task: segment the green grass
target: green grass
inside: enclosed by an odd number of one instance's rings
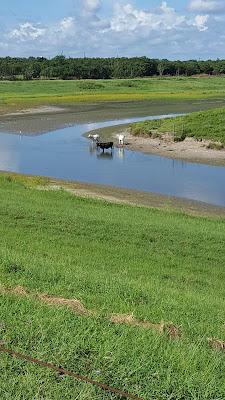
[[[218,109],[210,110],[200,112],[196,112],[189,115],[175,118],[169,118],[160,120],[148,121],[136,123],[131,125],[131,130],[132,134],[138,136],[138,135],[151,136],[167,132],[174,134],[175,139],[181,139],[186,137],[192,137],[198,140],[202,139],[206,139],[215,141],[220,142],[224,147],[225,143],[225,108]]]
[[[88,317],[75,315],[65,308],[51,307],[29,297],[16,296],[11,293],[0,293],[0,340],[4,340],[6,346],[18,351],[56,364],[148,399],[162,400],[175,399],[221,400],[225,398],[225,371],[224,354],[208,348],[207,337],[217,337],[225,341],[224,316],[225,303],[224,288],[225,271],[224,262],[225,220],[189,216],[181,213],[113,204],[100,201],[75,197],[63,191],[41,191],[34,188],[41,183],[34,180],[22,179],[5,175],[0,177],[0,236],[0,283],[8,288],[22,285],[32,293],[47,293],[68,298],[77,298],[88,308],[96,311],[96,316]],[[63,378],[48,370],[0,354],[0,399],[72,399],[86,400],[117,399],[114,395],[105,394],[89,385],[77,382],[70,378]],[[136,318],[153,322],[171,321],[182,330],[182,339],[175,341],[154,331],[110,323],[108,317],[112,313],[133,313]]]
[[[0,106],[18,106],[47,104],[71,104],[75,102],[110,101],[154,100],[178,100],[220,98],[225,96],[225,77],[194,78],[190,77],[182,77],[178,78],[159,78],[120,80],[77,81],[37,81],[21,82],[17,81],[13,82],[0,82]]]

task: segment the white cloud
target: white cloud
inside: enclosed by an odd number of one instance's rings
[[[69,17],[65,18],[59,22],[59,27],[62,29],[60,30],[66,31],[74,27],[74,18],[72,17]]]
[[[191,0],[189,6],[190,10],[196,12],[211,13],[209,12],[215,13],[220,11],[225,10],[225,4],[224,0]]]
[[[77,8],[74,15],[63,18],[47,25],[26,21],[2,35],[7,48],[0,51],[7,55],[20,55],[24,56],[35,55],[54,56],[62,51],[69,56],[82,56],[84,52],[89,56],[116,56],[117,52],[121,56],[127,56],[144,55],[152,57],[173,58],[195,58],[218,57],[221,50],[221,43],[224,39],[225,21],[223,14],[217,15],[210,13],[192,13],[178,12],[163,1],[159,7],[154,9],[143,9],[123,0],[117,0],[110,15],[105,16],[98,12],[101,2],[100,0],[82,0],[82,7]],[[220,17],[220,23],[215,19]]]
[[[173,8],[168,7],[166,2],[162,2],[160,9],[156,12],[152,12],[138,9],[136,9],[130,4],[123,5],[117,4],[115,8],[115,13],[113,19],[112,17],[111,26],[112,30],[119,32],[126,31],[133,31],[143,27],[147,28],[149,30],[158,30],[159,32],[163,29],[164,30],[170,30],[175,28],[185,23],[185,17],[177,14]]]
[[[201,16],[203,15],[198,15],[195,17],[195,21],[194,25],[198,28],[199,31],[203,32],[209,29],[208,28],[206,25],[206,24],[208,20],[209,16],[207,15]]]
[[[24,41],[32,39],[32,40],[37,39],[45,35],[46,31],[47,30],[39,25],[41,24],[37,24],[35,25],[29,22],[24,22],[26,23],[21,24],[15,29],[10,32],[8,36],[11,39],[16,39],[20,41]]]
[[[84,10],[88,12],[95,13],[100,9],[101,5],[101,0],[83,0],[83,6]]]

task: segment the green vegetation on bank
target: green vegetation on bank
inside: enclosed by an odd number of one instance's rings
[[[182,77],[178,78],[156,78],[142,79],[120,80],[108,80],[52,81],[42,81],[14,82],[4,81],[0,82],[0,107],[3,108],[9,106],[17,108],[20,107],[50,104],[73,104],[77,102],[117,101],[152,100],[188,100],[209,99],[216,98],[220,99],[225,97],[225,77],[211,77],[205,78]]]
[[[147,121],[135,123],[131,125],[131,133],[135,136],[144,136],[155,137],[160,136],[161,133],[170,133],[174,135],[174,140],[180,141],[185,139],[185,137],[192,137],[198,140],[206,139],[216,142],[220,142],[222,146],[225,146],[225,108],[218,109],[192,113],[188,115],[174,118],[167,118],[160,120]]]
[[[33,177],[31,188],[29,179],[5,175],[0,177],[0,231],[1,235],[0,252],[0,341],[12,349],[53,363],[140,396],[145,399],[166,400],[208,400],[225,398],[225,372],[224,353],[210,348],[206,338],[215,337],[225,341],[224,318],[225,299],[224,295],[225,263],[224,243],[225,239],[225,220],[189,216],[181,213],[113,204],[101,201],[76,197],[63,191],[37,190],[36,186],[47,184],[46,180]],[[52,399],[106,400],[118,398],[83,383],[78,383],[71,378],[61,377],[46,369],[0,354],[0,399]],[[153,330],[111,323],[108,318],[112,313],[133,314],[135,318],[156,323],[162,321],[174,323],[182,333],[180,339],[174,340]],[[78,299],[90,310],[95,312],[91,315],[78,316],[66,307],[50,306],[41,302],[34,295],[39,293],[45,293],[70,299]],[[1,287],[12,289],[19,285],[27,289],[27,296],[22,292],[4,291]]]

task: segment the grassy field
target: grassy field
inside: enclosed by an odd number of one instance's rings
[[[141,122],[130,125],[132,134],[136,136],[141,135],[148,136],[157,135],[165,132],[174,134],[175,140],[181,140],[186,137],[192,137],[199,140],[202,139],[206,139],[221,143],[224,148],[225,144],[225,108],[192,113],[188,115],[175,118],[171,118],[159,120]]]
[[[0,177],[0,213],[1,217],[0,272],[0,342],[12,349],[55,364],[140,396],[144,399],[221,400],[225,398],[225,365],[223,352],[211,348],[206,339],[210,337],[225,340],[224,317],[225,302],[224,289],[224,263],[225,219],[194,217],[173,211],[159,210],[112,204],[98,200],[79,198],[63,191],[37,190],[36,185],[45,185],[45,180],[35,178],[29,182],[24,178],[18,179],[5,175]],[[115,395],[105,394],[89,385],[77,382],[70,378],[62,377],[46,369],[17,360],[6,355],[0,355],[0,399],[75,399],[84,400],[117,399]],[[173,323],[181,333],[181,337],[176,339],[170,337],[166,331],[162,334],[153,329],[110,322],[111,314],[129,314],[140,321],[148,321],[156,324],[162,321]],[[56,298],[77,299],[90,311],[80,315],[65,306],[51,305],[43,300],[46,293]]]
[[[178,100],[220,98],[224,98],[225,94],[225,77],[213,77],[205,78],[181,77],[179,78],[156,78],[144,79],[122,80],[75,81],[43,81],[13,82],[0,82],[0,106],[17,106],[47,104],[71,104],[75,102],[110,101],[153,100],[165,100],[169,99],[174,100]]]

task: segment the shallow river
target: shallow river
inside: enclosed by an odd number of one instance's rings
[[[116,148],[111,152],[102,153],[96,150],[89,140],[82,136],[86,132],[95,129],[140,120],[156,118],[155,117],[133,118],[120,120],[85,124],[79,124],[37,136],[22,136],[6,133],[0,133],[0,170],[13,171],[17,172],[93,183],[102,184],[170,195],[201,201],[217,205],[225,206],[225,168],[221,167],[174,160],[154,155],[147,155],[137,152]]]

